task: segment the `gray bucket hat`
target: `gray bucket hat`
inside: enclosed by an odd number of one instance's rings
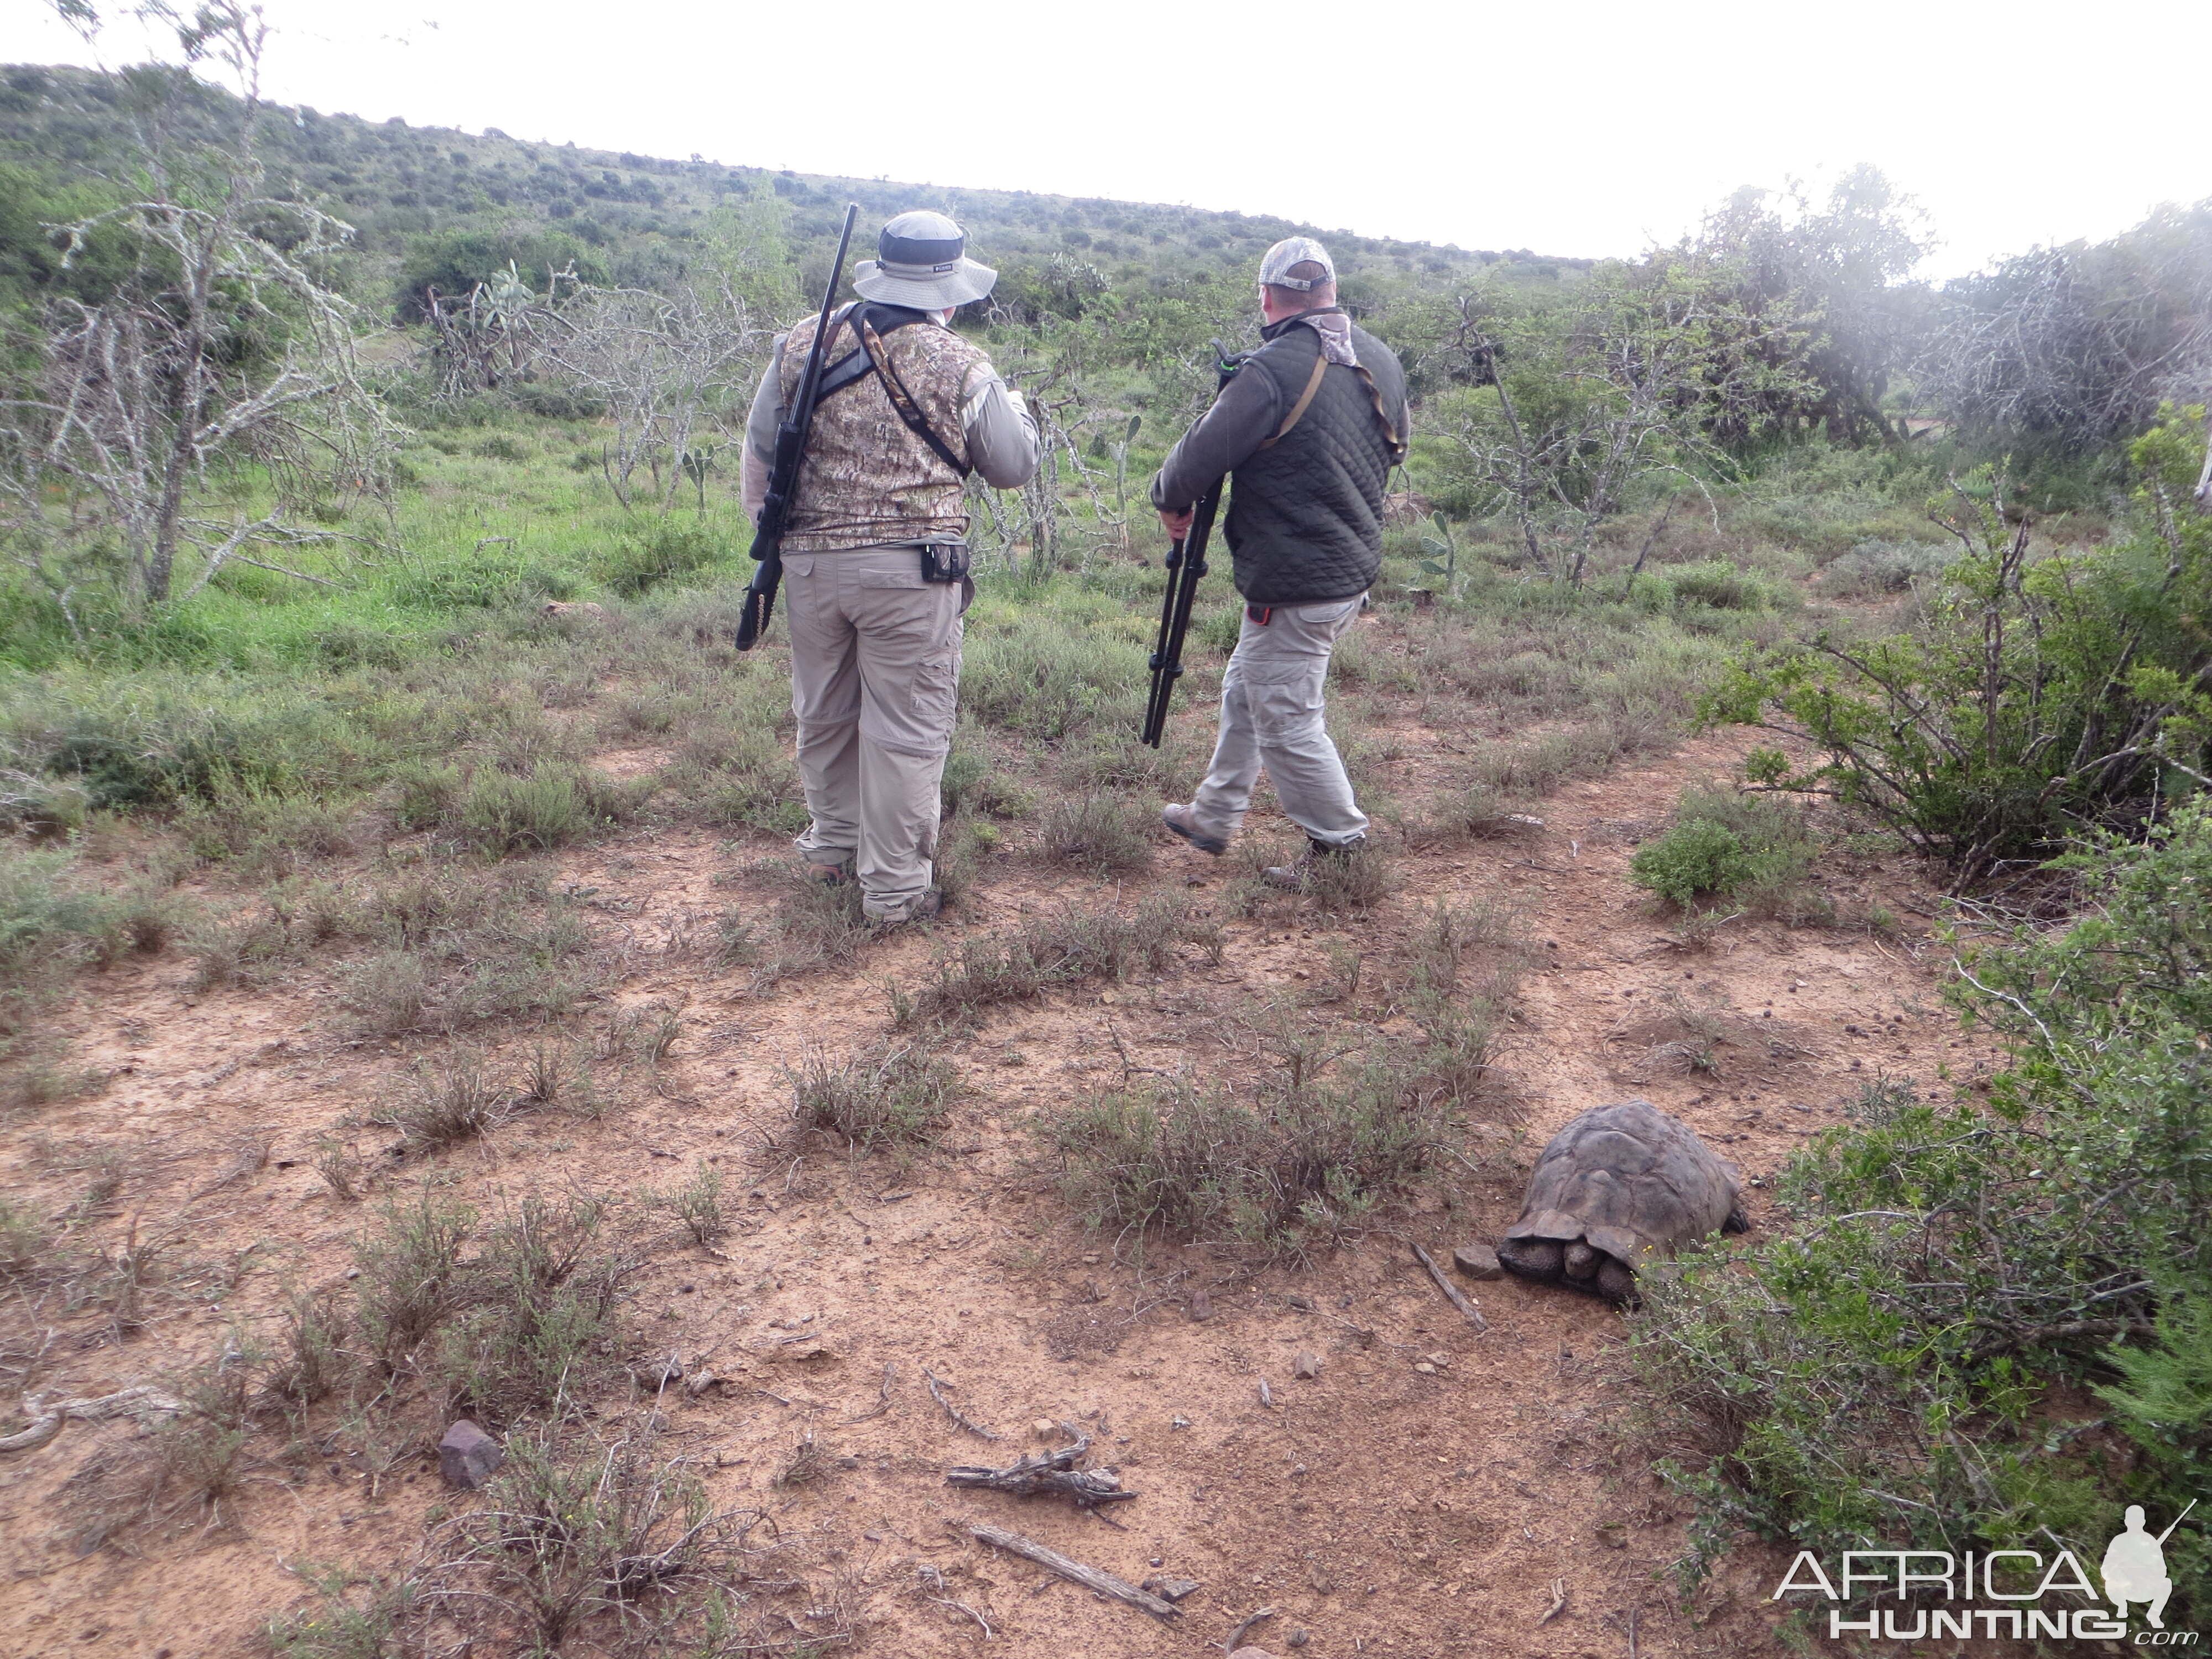
[[[854,269],[853,287],[864,298],[921,310],[945,309],[982,299],[992,291],[998,272],[964,258],[964,232],[948,216],[926,210],[912,210],[896,216],[884,227],[878,240],[878,259],[860,261]]]

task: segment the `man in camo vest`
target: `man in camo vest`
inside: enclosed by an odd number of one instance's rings
[[[920,210],[895,216],[881,231],[878,258],[858,263],[852,283],[860,299],[831,314],[823,385],[782,544],[785,605],[792,640],[798,764],[812,823],[796,843],[814,878],[835,884],[858,878],[867,920],[886,927],[936,915],[940,897],[933,882],[941,774],[954,727],[965,607],[974,593],[966,572],[963,482],[972,471],[999,489],[1018,487],[1035,473],[1039,451],[1033,416],[976,345],[950,330],[954,308],[989,295],[997,273],[965,258],[963,232],[945,216]],[[795,398],[817,323],[810,318],[778,339],[750,411],[742,481],[746,509],[758,517],[780,422]]]
[[[1379,571],[1384,485],[1390,468],[1405,459],[1409,418],[1405,377],[1396,356],[1337,306],[1334,264],[1317,240],[1292,236],[1269,248],[1260,267],[1262,347],[1245,357],[1208,412],[1174,446],[1152,485],[1152,500],[1171,538],[1188,533],[1196,499],[1226,473],[1234,483],[1224,530],[1246,614],[1224,677],[1217,747],[1192,803],[1164,808],[1165,827],[1203,852],[1221,854],[1245,818],[1263,765],[1284,812],[1307,834],[1309,848],[1293,865],[1267,868],[1262,878],[1275,886],[1299,888],[1319,863],[1347,859],[1364,846],[1369,821],[1358,806],[1341,759],[1326,729],[1323,685],[1334,642],[1352,625]]]

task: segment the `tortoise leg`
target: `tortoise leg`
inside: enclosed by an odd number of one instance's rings
[[[1750,1221],[1740,1205],[1733,1208],[1723,1224],[1723,1231],[1733,1234],[1741,1234],[1749,1231]]]
[[[1638,1300],[1635,1275],[1631,1268],[1607,1255],[1599,1265],[1595,1278],[1595,1286],[1598,1294],[1614,1304],[1632,1304]]]
[[[1555,1241],[1534,1239],[1507,1240],[1498,1244],[1497,1251],[1501,1265],[1521,1276],[1545,1282],[1556,1282],[1561,1276],[1563,1260],[1562,1246]]]

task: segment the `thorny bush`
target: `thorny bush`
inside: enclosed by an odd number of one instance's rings
[[[1650,1276],[1632,1342],[1668,1477],[1699,1504],[1686,1574],[1694,1582],[1741,1530],[1828,1555],[1841,1548],[2009,1547],[2043,1528],[2092,1561],[2131,1501],[2171,1518],[2194,1495],[2212,1437],[2212,1085],[2203,1036],[2212,1010],[2212,808],[2182,811],[2140,843],[2100,835],[2069,859],[2094,902],[2087,918],[2053,933],[2028,933],[1965,958],[1957,995],[1966,1015],[1997,1027],[2014,1048],[2014,1062],[1980,1100],[1966,1089],[1941,1102],[1887,1080],[1866,1090],[1850,1121],[1796,1158],[1779,1185],[1788,1221],[1779,1236],[1741,1255],[1698,1255]],[[2185,1528],[2166,1545],[2183,1620],[2212,1608],[2203,1535]],[[2120,1457],[2053,1385],[2092,1379],[2135,1454]]]

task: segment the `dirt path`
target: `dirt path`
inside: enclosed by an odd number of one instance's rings
[[[1436,1293],[1396,1237],[1261,1269],[1209,1248],[1137,1248],[1072,1219],[1021,1120],[1042,1103],[1137,1065],[1171,1068],[1224,1006],[1301,988],[1317,949],[1296,927],[1231,921],[1222,966],[1103,991],[1097,985],[999,1012],[950,1050],[966,1090],[942,1146],[905,1164],[811,1149],[796,1167],[759,1149],[790,1137],[784,1065],[886,1031],[884,981],[921,981],[935,945],[923,935],[876,946],[854,971],[797,979],[763,997],[664,948],[727,902],[714,878],[771,849],[685,830],[570,860],[631,944],[620,1001],[681,1006],[687,1030],[659,1084],[594,1122],[546,1115],[439,1159],[440,1177],[481,1206],[569,1182],[634,1196],[707,1163],[727,1171],[744,1218],[714,1255],[647,1221],[649,1264],[633,1283],[645,1346],[726,1379],[696,1400],[668,1392],[662,1451],[696,1459],[718,1502],[766,1508],[810,1565],[786,1606],[799,1637],[849,1611],[869,1654],[1200,1655],[1258,1607],[1276,1611],[1249,1639],[1306,1656],[1668,1656],[1778,1651],[1765,1593],[1778,1564],[1741,1551],[1687,1615],[1662,1568],[1686,1549],[1681,1508],[1613,1437],[1633,1401],[1618,1315],[1599,1302],[1509,1280],[1471,1285],[1490,1323],[1479,1335]],[[1510,1221],[1534,1152],[1574,1112],[1637,1093],[1684,1117],[1762,1182],[1872,1074],[1970,1074],[1993,1058],[1943,1014],[1915,896],[1895,876],[1856,878],[1907,924],[1891,937],[1737,921],[1705,952],[1680,950],[1625,876],[1633,843],[1661,825],[1684,781],[1725,770],[1735,751],[1708,740],[1552,799],[1540,834],[1399,851],[1392,899],[1342,930],[1368,950],[1429,897],[1511,902],[1537,955],[1496,1064],[1523,1122],[1484,1129],[1483,1159],[1401,1224],[1440,1257]],[[146,1380],[276,1306],[286,1285],[342,1285],[364,1210],[334,1196],[313,1166],[315,1140],[392,1086],[413,1045],[343,1041],[317,975],[267,992],[186,996],[181,963],[115,970],[70,1012],[82,1059],[118,1073],[106,1095],[29,1116],[5,1132],[1,1184],[54,1213],[85,1187],[87,1162],[118,1159],[124,1188],[109,1211],[183,1220],[159,1316],[143,1335],[116,1343],[91,1315],[51,1310],[37,1385],[86,1395]],[[133,1550],[75,1553],[71,1475],[129,1428],[71,1424],[51,1447],[0,1459],[0,1532],[11,1540],[0,1651],[179,1659],[255,1651],[263,1620],[303,1599],[293,1564],[401,1562],[449,1498],[420,1455],[379,1482],[346,1464],[251,1482],[226,1504],[222,1525],[142,1534]],[[948,1465],[1013,1459],[1042,1419],[1079,1421],[1140,1498],[1115,1508],[1121,1531],[1059,1503],[948,1489]],[[1202,1582],[1171,1624],[1107,1602],[968,1538],[975,1522],[1007,1527],[1133,1581],[1160,1573]],[[990,928],[1058,893],[1097,904],[1097,888],[1011,877],[978,895],[959,925]],[[1122,899],[1166,890],[1202,905],[1225,872],[1184,848],[1166,847]],[[827,1468],[805,1486],[772,1485],[810,1428]],[[967,1416],[1004,1434],[994,1445],[961,1431],[924,1389],[926,1367]]]

